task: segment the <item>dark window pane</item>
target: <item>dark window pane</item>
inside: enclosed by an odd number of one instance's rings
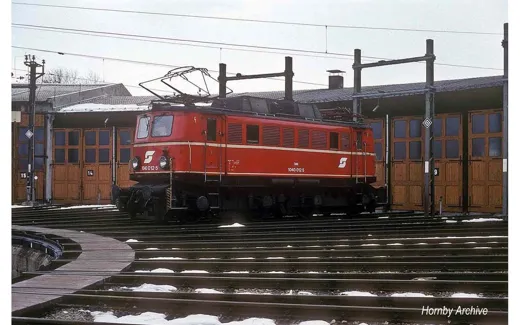
[[[120,145],[129,145],[131,144],[131,140],[130,131],[124,130],[125,131],[120,131],[119,136],[119,141]]]
[[[362,132],[357,131],[359,132],[356,132],[357,137],[356,142],[356,146],[358,150],[360,150],[364,148],[363,144],[362,133]]]
[[[70,163],[78,163],[79,159],[79,153],[78,149],[68,149],[68,157],[67,162]]]
[[[460,117],[456,116],[458,117],[447,117],[446,120],[446,128],[445,135],[448,136],[458,136],[459,134],[460,121]]]
[[[492,137],[494,138],[489,138],[489,156],[492,157],[500,157],[502,154],[502,138],[500,137]]]
[[[476,138],[472,139],[472,156],[475,157],[483,157],[485,152],[485,139],[483,138]]]
[[[253,143],[258,144],[259,142],[259,126],[257,125],[247,125],[246,128],[246,137],[247,143]]]
[[[210,118],[208,118],[207,123],[207,141],[216,141],[217,137],[216,123],[216,119]]]
[[[481,114],[474,114],[476,115],[472,115],[472,121],[471,119],[472,125],[472,133],[474,134],[478,134],[485,133],[485,115]]]
[[[350,135],[346,133],[342,133],[341,136],[341,140],[342,150],[348,151],[349,149],[350,151]]]
[[[376,155],[376,160],[381,161],[383,157],[382,156],[382,143],[378,142],[374,144],[374,147]]]
[[[79,131],[69,131],[68,134],[68,145],[70,146],[74,146],[79,145]]]
[[[493,113],[495,114],[490,114],[488,118],[488,123],[489,133],[498,133],[502,131],[502,117],[501,113]]]
[[[96,149],[86,149],[85,152],[85,156],[84,158],[86,163],[95,163],[96,161]]]
[[[19,128],[19,132],[18,137],[19,142],[28,142],[28,139],[25,134],[27,132],[28,128],[22,127],[24,128]]]
[[[167,115],[163,116],[158,116],[154,117],[154,119],[152,123],[152,131],[151,133],[152,137],[162,137],[169,136],[172,134],[173,122],[174,118],[173,115]]]
[[[452,158],[450,159],[456,158],[460,158],[459,151],[459,140],[447,140],[446,143],[446,158]]]
[[[416,138],[421,137],[421,120],[410,120],[409,127],[409,137],[411,137]]]
[[[395,142],[394,145],[394,159],[397,160],[404,160],[406,157],[406,142]]]
[[[35,156],[43,156],[45,154],[44,151],[44,144],[42,143],[36,143],[35,146]]]
[[[394,122],[394,137],[397,138],[405,138],[406,136],[406,121],[399,120]]]
[[[65,132],[63,131],[58,131],[54,132],[54,144],[57,146],[64,146],[65,144]]]
[[[119,150],[119,163],[128,163],[130,159],[131,149],[129,148],[123,148]]]
[[[331,132],[330,135],[330,148],[333,149],[339,149],[339,134],[335,132]]]
[[[35,141],[38,142],[44,142],[45,138],[45,135],[44,128],[40,127],[36,128],[35,129]]]
[[[409,158],[414,160],[421,159],[421,142],[419,141],[413,141],[409,143]]]
[[[44,158],[38,157],[40,158],[35,158],[34,163],[34,169],[37,170],[43,170],[44,168]]]
[[[382,122],[372,122],[371,125],[373,132],[373,138],[376,139],[381,139],[382,137]]]
[[[18,159],[18,170],[21,171],[28,171],[28,160],[24,158],[22,159]]]
[[[442,141],[438,140],[436,140],[434,141],[433,150],[434,158],[442,158]]]
[[[55,149],[54,154],[54,163],[64,163],[65,161],[65,149]]]
[[[432,126],[434,135],[434,137],[438,137],[442,136],[442,119],[438,118],[435,118]]]
[[[26,143],[22,144],[19,144],[18,147],[18,152],[19,156],[24,156],[24,157],[28,156],[28,149],[29,145]]]
[[[139,139],[146,138],[148,135],[149,127],[149,123],[150,117],[146,116],[139,118],[138,126],[137,137]]]
[[[109,151],[108,147],[107,149],[99,149],[98,152],[99,157],[98,158],[99,163],[105,163],[110,161]]]
[[[101,130],[103,131],[99,131],[99,145],[103,146],[104,145],[109,145],[110,143],[110,131],[106,130]]]
[[[96,144],[96,132],[94,131],[85,131],[85,135],[84,133],[85,139],[85,145],[90,146],[95,146]]]

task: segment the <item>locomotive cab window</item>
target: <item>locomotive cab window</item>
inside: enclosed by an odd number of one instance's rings
[[[151,136],[154,137],[161,137],[170,136],[172,132],[173,121],[174,119],[173,115],[164,115],[162,116],[156,116],[153,121],[152,123],[152,127]]]
[[[144,116],[139,119],[138,125],[137,138],[140,139],[146,138],[148,136],[148,132],[149,124],[150,117],[146,116]]]
[[[216,119],[212,118],[208,118],[207,121],[207,141],[216,141],[217,137],[216,123]]]
[[[358,131],[357,133],[356,131],[356,148],[359,150],[363,149],[362,132]]]
[[[247,125],[246,128],[246,139],[247,143],[254,144],[258,144],[259,142],[259,126],[257,125]]]
[[[339,148],[339,134],[335,132],[331,132],[330,135],[330,149],[338,150]]]

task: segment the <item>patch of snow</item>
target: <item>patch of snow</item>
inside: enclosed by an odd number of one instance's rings
[[[175,247],[171,248],[171,250],[180,250],[180,248],[176,248]]]
[[[159,250],[159,248],[152,247],[150,248],[145,248],[145,250]]]
[[[318,248],[322,246],[318,245],[313,245],[311,246],[306,246],[304,247],[313,248]]]
[[[390,296],[395,297],[434,297],[431,295],[426,295],[422,293],[406,292],[402,293],[395,293]]]
[[[181,273],[209,273],[208,271],[204,270],[185,270],[181,271]]]
[[[57,112],[62,113],[67,113],[90,112],[99,112],[122,111],[148,111],[149,109],[148,105],[126,104],[117,104],[119,105],[107,104],[84,103],[82,104],[78,104],[62,108]]]
[[[334,245],[334,247],[347,247],[350,245]]]
[[[195,292],[198,293],[203,293],[218,294],[222,294],[223,292],[212,289],[202,288],[198,288],[200,289],[195,289]]]
[[[503,221],[503,219],[495,218],[477,218],[475,219],[464,220],[461,222],[488,222]]]
[[[268,257],[265,259],[285,259],[285,257]]]
[[[371,237],[372,235],[373,234],[368,234],[368,237]]]
[[[241,258],[236,258],[236,260],[253,260],[256,258],[252,257],[239,257]]]
[[[340,295],[353,296],[377,296],[369,292],[357,291],[344,291],[346,292],[341,292]]]
[[[488,247],[483,246],[479,247],[474,247],[474,249],[490,249],[493,247]]]
[[[23,208],[28,206],[18,205],[12,205],[11,208]]]
[[[136,239],[129,239],[125,242],[129,243],[138,242],[142,242]]]
[[[438,244],[444,245],[451,244],[451,242],[443,242],[441,243]]]
[[[158,269],[150,270],[137,270],[133,272],[138,273],[149,273],[147,272],[156,273],[176,273],[173,270],[164,268],[156,268]]]
[[[464,293],[460,292],[462,293],[455,293],[450,296],[453,298],[478,298],[480,297],[476,294],[472,293]]]
[[[145,283],[140,286],[136,287],[121,287],[121,289],[127,289],[138,292],[170,292],[175,291],[178,289],[176,287],[169,285],[159,285],[149,284]]]
[[[446,223],[457,223],[457,220],[446,220]]]
[[[378,219],[387,219],[390,217],[388,216],[380,216],[382,217],[378,217]]]
[[[150,258],[144,258],[141,260],[184,260],[184,258],[178,257],[154,257]]]
[[[298,295],[314,295],[313,293],[306,291],[298,291]]]
[[[475,244],[478,242],[466,242],[463,244]]]
[[[279,274],[282,273],[286,273],[283,271],[271,271],[267,273],[275,273]]]
[[[218,227],[220,228],[224,228],[239,227],[245,227],[244,225],[237,223],[235,223],[231,225],[222,225]]]
[[[360,246],[380,246],[380,244],[363,244]]]
[[[116,206],[114,205],[77,205],[79,206],[74,206],[64,207],[58,208],[61,210],[75,209],[84,208],[94,208],[101,209],[116,208]]]
[[[249,271],[225,271],[222,273],[233,274],[242,274],[249,273]]]
[[[285,246],[288,248],[292,248],[294,246],[289,245]]]
[[[305,321],[298,324],[300,325],[329,325],[329,322],[328,322],[321,320],[313,320],[309,321]]]
[[[318,259],[321,257],[298,257],[298,259]]]
[[[199,260],[216,260],[221,258],[215,258],[205,257],[201,257],[203,258],[199,258]]]
[[[404,245],[401,243],[390,243],[386,245],[390,246],[393,246]]]
[[[416,277],[418,278],[414,278],[411,280],[421,281],[425,281],[434,280],[438,278],[436,277]]]
[[[420,242],[422,243],[417,243],[414,245],[428,245],[428,243]]]

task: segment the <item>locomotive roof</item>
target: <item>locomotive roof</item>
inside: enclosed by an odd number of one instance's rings
[[[344,126],[366,127],[365,123],[348,120],[337,120],[325,119],[316,105],[307,103],[300,103],[289,100],[270,99],[252,96],[237,96],[229,98],[215,99],[211,102],[206,102],[187,105],[160,100],[152,101],[151,105],[152,111],[179,110],[194,110],[231,115],[245,115],[275,117],[286,120],[303,121],[314,123],[337,124]]]

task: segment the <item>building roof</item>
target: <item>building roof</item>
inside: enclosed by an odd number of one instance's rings
[[[36,93],[36,102],[42,102],[46,101],[55,97],[73,94],[81,92],[98,88],[102,88],[114,84],[49,84],[45,83],[39,84],[38,82]],[[27,102],[29,99],[29,88],[12,88],[12,102]],[[20,86],[20,83],[16,83],[16,86]]]
[[[147,105],[153,100],[160,99],[155,96],[107,96],[99,98],[95,98],[82,102],[85,103],[99,104],[108,105],[130,105],[134,104],[139,106],[142,105]]]
[[[342,88],[340,89],[319,89],[297,90],[293,91],[293,99],[298,102],[307,103],[320,103],[349,101],[353,99],[353,88]],[[484,77],[446,80],[435,81],[434,86],[437,92],[448,92],[484,88],[501,87],[503,83],[503,76]],[[416,94],[425,90],[425,82],[413,83],[371,86],[362,87],[362,95],[381,95],[381,97],[392,95],[404,96]],[[229,96],[250,96],[274,99],[284,99],[284,91],[271,91],[269,92],[251,92],[236,94],[232,94]]]

